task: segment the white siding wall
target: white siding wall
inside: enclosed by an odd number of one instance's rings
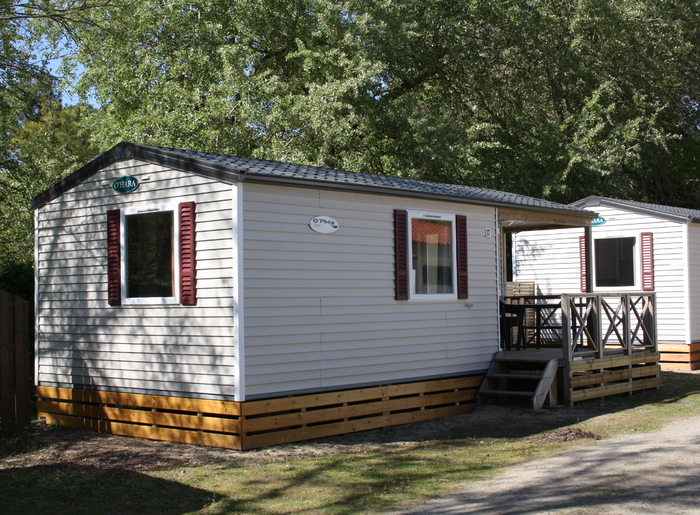
[[[606,219],[606,224],[592,228],[593,239],[607,237],[626,237],[633,236],[637,238],[635,253],[636,266],[639,267],[640,252],[639,247],[639,235],[643,232],[653,232],[655,271],[655,285],[658,307],[658,340],[663,343],[685,343],[687,339],[686,330],[687,310],[685,300],[685,257],[684,245],[685,225],[657,218],[601,206],[589,207]],[[534,281],[541,294],[580,293],[579,236],[583,236],[583,229],[522,232],[514,237],[514,281]],[[641,291],[640,272],[637,268],[635,288],[626,288]]]
[[[700,342],[700,224],[687,224],[688,252],[688,289],[690,337],[689,335],[688,343]]]
[[[38,313],[39,334],[38,379],[40,384],[80,387],[85,386],[141,392],[157,392],[176,395],[232,398],[235,378],[232,339],[232,289],[231,228],[232,187],[194,175],[126,160],[112,165],[40,209],[38,213],[39,270]],[[196,306],[108,306],[107,299],[106,216],[107,210],[154,203],[192,201],[196,201],[196,265],[198,302]],[[127,175],[152,177],[134,192],[121,195],[100,184]]]
[[[498,346],[496,237],[485,237],[486,227],[495,234],[495,209],[381,196],[244,183],[245,329],[246,390],[247,398],[278,393],[403,381],[418,378],[474,372],[485,370]],[[416,209],[468,215],[469,300],[423,302],[394,300],[394,209]],[[308,222],[315,215],[329,215],[339,222],[340,230],[333,234],[318,234],[309,229]]]

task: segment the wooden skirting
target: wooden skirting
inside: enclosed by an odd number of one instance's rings
[[[661,353],[661,363],[662,369],[667,370],[673,369],[690,371],[700,369],[700,343],[686,344],[660,344],[658,346]]]
[[[111,434],[242,450],[388,427],[467,413],[474,409],[477,392],[484,375],[435,380],[245,402],[219,401],[37,386],[38,416],[50,424],[89,429]]]
[[[647,389],[661,387],[661,368],[659,364],[660,355],[657,351],[651,353],[639,353],[630,355],[597,359],[589,359],[571,362],[570,366],[571,374],[570,384],[571,390],[571,402],[576,402]]]

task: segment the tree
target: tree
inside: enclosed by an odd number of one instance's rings
[[[0,173],[0,228],[0,281],[7,283],[22,274],[32,276],[34,241],[34,221],[33,210],[29,203],[30,199],[60,180],[68,173],[93,158],[98,152],[80,130],[80,124],[86,113],[92,110],[90,106],[80,105],[63,108],[60,101],[54,96],[49,95],[44,97],[37,112],[23,120],[12,136],[7,147],[12,160]],[[12,282],[13,292],[25,295],[30,292],[32,281],[28,287],[26,277],[21,282]]]
[[[339,168],[485,186],[564,201],[594,193],[650,201],[697,205],[698,143],[698,82],[699,4],[690,0],[669,3],[658,0],[580,0],[573,2],[514,0],[441,0],[436,2],[373,0],[252,0],[226,1],[149,0],[129,6],[111,5],[91,12],[91,22],[73,30],[78,46],[75,60],[87,69],[77,88],[82,95],[95,94],[101,107],[88,121],[97,144],[105,149],[122,139],[208,151],[302,162]]]

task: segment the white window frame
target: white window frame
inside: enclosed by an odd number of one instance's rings
[[[407,213],[407,225],[408,253],[409,293],[408,300],[450,301],[458,299],[457,282],[456,221],[456,215],[454,214],[409,210]],[[413,243],[412,232],[414,219],[435,220],[450,221],[452,236],[451,255],[452,293],[426,294],[415,293],[415,275],[413,259]]]
[[[179,211],[177,202],[160,204],[141,205],[122,209],[120,213],[121,281],[122,305],[168,305],[180,303],[180,297],[179,248]],[[130,215],[151,213],[165,211],[173,211],[173,288],[174,296],[168,297],[128,297],[128,280],[128,261],[126,241],[127,235],[126,217]]]
[[[640,242],[640,234],[630,234],[622,233],[614,235],[593,238],[592,252],[593,284],[594,291],[603,292],[614,292],[637,291],[641,290],[641,283]],[[634,284],[630,286],[597,286],[597,274],[596,257],[595,242],[599,240],[623,239],[624,238],[634,238],[635,240],[632,251],[634,265],[633,275],[634,273]]]

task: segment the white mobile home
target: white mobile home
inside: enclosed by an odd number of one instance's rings
[[[53,422],[123,434],[241,448],[380,427],[469,411],[484,371],[499,348],[499,299],[504,285],[499,227],[584,226],[594,217],[589,211],[504,192],[126,143],[121,143],[33,200],[36,211],[36,377],[40,414]]]
[[[590,196],[569,205],[599,213],[590,229],[591,246],[587,264],[586,253],[582,245],[586,237],[584,229],[571,231],[551,230],[522,233],[515,236],[513,251],[514,258],[513,281],[534,283],[538,294],[545,295],[555,292],[655,291],[657,300],[657,327],[659,348],[662,353],[662,362],[667,368],[700,369],[700,261],[697,256],[700,245],[700,211],[687,209],[600,197]]]

